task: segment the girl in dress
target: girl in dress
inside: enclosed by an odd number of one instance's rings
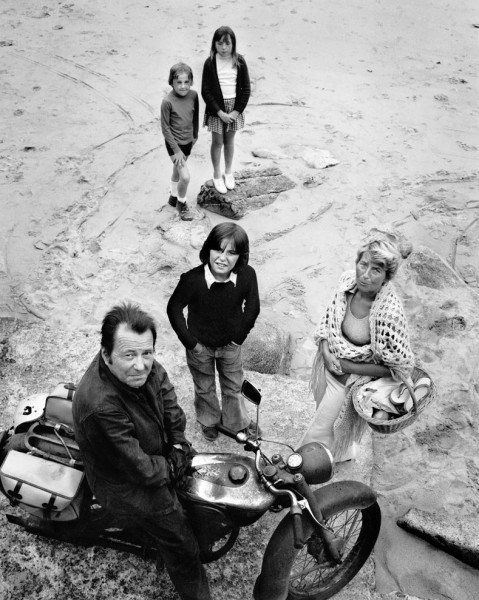
[[[212,134],[211,151],[211,157],[213,165],[213,182],[217,192],[224,193],[235,188],[235,182],[232,170],[234,151],[234,139],[236,131],[244,127],[244,112],[250,96],[250,82],[248,70],[244,57],[236,52],[236,36],[229,26],[222,26],[216,30],[213,36],[210,55],[204,64],[201,93],[206,105],[204,124]],[[221,154],[224,147],[225,172],[223,176],[220,168]]]

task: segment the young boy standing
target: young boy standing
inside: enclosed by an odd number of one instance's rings
[[[173,170],[170,185],[170,196],[168,200],[169,205],[177,208],[180,218],[185,221],[191,221],[193,216],[186,203],[187,188],[190,181],[190,174],[186,162],[193,146],[196,142],[198,137],[199,109],[198,95],[196,91],[191,89],[193,78],[192,70],[187,64],[179,62],[171,67],[168,82],[174,88],[163,100],[161,106],[161,128],[164,136],[167,151],[173,164]]]

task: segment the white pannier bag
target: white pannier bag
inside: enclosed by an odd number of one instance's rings
[[[46,460],[41,457],[16,451],[10,449],[0,469],[0,475],[3,488],[13,504],[21,504],[34,509],[40,509],[49,513],[57,513],[66,510],[79,493],[84,475],[82,471],[60,463]]]

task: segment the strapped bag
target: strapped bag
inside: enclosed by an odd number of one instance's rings
[[[31,508],[41,509],[47,513],[64,511],[71,503],[77,495],[84,477],[83,471],[33,455],[10,449],[3,463],[0,472],[2,485],[12,504],[23,504]]]
[[[59,384],[51,395],[47,396],[43,415],[31,424],[26,432],[12,436],[12,442],[0,469],[1,483],[12,505],[22,504],[28,511],[41,517],[60,520],[70,520],[78,517],[83,491],[84,472],[79,448],[74,437],[72,411],[72,400],[75,389],[74,384]]]

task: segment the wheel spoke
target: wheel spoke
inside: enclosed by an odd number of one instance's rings
[[[341,553],[343,560],[340,565],[332,564],[326,559],[323,545],[317,534],[313,533],[307,544],[299,551],[291,572],[290,583],[292,590],[298,593],[310,594],[314,593],[336,578],[338,574],[346,569],[345,563],[350,562],[356,553],[355,546],[362,526],[361,511],[358,509],[345,511],[333,516],[326,524],[334,536],[342,541]]]

